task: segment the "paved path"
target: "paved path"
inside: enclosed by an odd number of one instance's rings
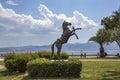
[[[80,61],[120,61],[120,59],[114,59],[116,60],[112,59],[80,59]]]
[[[87,59],[80,59],[80,61],[120,61],[120,59],[89,59],[85,58]],[[5,59],[1,58],[0,61],[3,61]]]
[[[3,61],[5,59],[1,58],[0,57],[0,61]]]
[[[0,65],[0,69],[3,69],[4,67],[4,65]],[[1,58],[0,57],[0,61],[3,61],[5,59]]]
[[[4,65],[0,65],[0,69],[3,69],[4,67]]]

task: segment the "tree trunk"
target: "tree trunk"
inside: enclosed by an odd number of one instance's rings
[[[118,43],[118,45],[120,49],[120,44],[118,40],[116,40],[117,45]]]
[[[100,44],[100,57],[105,57],[103,44]]]

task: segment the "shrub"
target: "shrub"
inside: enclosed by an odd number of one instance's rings
[[[45,58],[50,59],[51,53],[50,51],[39,51],[35,53],[38,54],[39,58]],[[68,54],[64,52],[61,53],[61,58],[64,59],[68,59]],[[58,60],[59,58],[57,53],[55,52],[53,56],[54,61],[55,60]]]
[[[51,59],[50,58],[51,53],[48,51],[41,51],[42,54],[43,52],[43,58]]]
[[[25,72],[27,68],[27,65],[28,61],[34,60],[35,59],[40,58],[40,57],[49,59],[50,57],[50,52],[44,51],[39,51],[35,53],[33,53],[29,52],[16,54],[15,52],[11,52],[5,55],[5,59],[4,60],[6,67],[8,70],[8,71],[13,72],[17,70],[20,72]],[[68,57],[66,53],[61,53],[62,59],[66,59]],[[54,58],[55,60],[58,59],[58,56],[56,52],[54,55]],[[15,70],[12,69],[13,68],[15,68]],[[11,67],[11,70],[10,69]]]
[[[69,76],[78,77],[79,77],[81,73],[80,72],[82,69],[82,63],[81,62],[77,60],[78,61],[71,61],[68,63],[69,67],[68,67],[70,74],[67,76],[71,77]],[[80,70],[80,71],[79,72],[79,70]]]
[[[77,62],[73,61],[53,61],[53,62],[49,60],[40,59],[36,59],[38,60],[35,60],[28,62],[27,67],[28,72],[31,77],[80,77],[80,73],[82,68],[82,65],[80,61],[75,61]]]
[[[63,52],[59,55],[61,55],[61,59],[68,59],[68,57],[69,57],[67,53]],[[58,60],[59,58],[57,53],[54,53],[53,58],[54,60]]]
[[[22,53],[20,54],[18,54],[16,58],[16,64],[19,72],[25,72],[27,68],[27,62],[31,60],[32,60],[32,58],[30,54]]]
[[[54,53],[53,58],[54,60],[58,60],[59,58],[57,53]]]
[[[14,60],[16,57],[16,53],[14,52],[10,52],[4,55],[4,62],[5,62],[10,59]]]
[[[30,76],[34,77],[35,76],[35,77],[41,76],[41,75],[43,76],[43,75],[42,75],[43,73],[45,74],[44,72],[47,72],[45,70],[48,65],[46,65],[49,64],[49,60],[45,58],[39,58],[40,59],[32,60],[32,61],[28,62],[27,66],[28,72]],[[42,69],[45,68],[45,69]],[[44,76],[46,76],[44,75]],[[49,69],[49,68],[48,68]],[[48,70],[49,71],[49,70]]]
[[[37,52],[36,52],[40,58],[45,58],[50,59],[51,53],[50,51],[39,51]],[[61,58],[64,59],[68,59],[68,54],[64,52],[61,53]],[[54,61],[55,60],[58,60],[59,58],[57,53],[55,52],[53,56]]]
[[[26,53],[30,55],[32,59],[36,59],[40,57],[39,56],[37,53]]]
[[[27,53],[29,52],[17,54],[14,52],[12,52],[5,55],[5,60],[4,60],[6,67],[10,73],[13,72],[15,72],[17,70],[20,72],[25,72],[27,68],[27,62],[34,59],[39,58],[38,54],[32,53]],[[15,71],[14,69],[15,67]]]
[[[34,53],[37,54],[38,54],[39,58],[42,58],[43,57],[43,53],[40,51]]]
[[[52,54],[48,51],[37,51],[39,52],[35,52],[38,54],[39,58],[45,58],[50,59],[50,54]]]
[[[17,71],[17,66],[15,60],[11,59],[5,61],[5,66],[8,70],[11,74],[12,73],[16,71]]]
[[[68,59],[68,57],[69,57],[67,53],[63,52],[61,54],[62,59]]]

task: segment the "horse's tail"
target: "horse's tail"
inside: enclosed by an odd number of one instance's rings
[[[54,46],[56,43],[56,41],[52,44],[51,49],[52,53],[51,54],[51,60],[54,54]]]

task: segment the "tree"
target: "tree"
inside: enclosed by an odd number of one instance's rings
[[[113,12],[113,14],[111,16],[103,18],[101,21],[101,23],[110,35],[110,36],[109,40],[107,38],[107,43],[109,41],[110,43],[115,41],[118,45],[120,49],[120,9],[118,9],[118,11]]]
[[[109,38],[109,34],[107,33],[105,29],[99,29],[99,32],[98,30],[96,36],[91,37],[89,40],[89,41],[93,41],[99,44],[100,46],[100,57],[105,57],[104,51],[104,47],[103,46],[106,42],[108,40],[105,40]]]

